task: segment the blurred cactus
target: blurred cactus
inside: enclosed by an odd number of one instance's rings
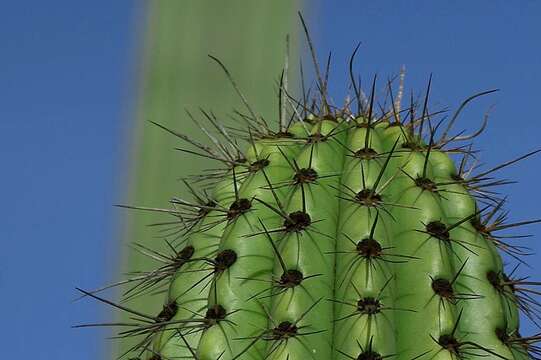
[[[168,127],[180,129],[186,134],[192,134],[197,127],[190,119],[185,110],[198,112],[200,106],[223,115],[240,106],[239,100],[231,89],[221,70],[206,54],[214,54],[225,62],[257,108],[269,116],[276,105],[276,97],[270,84],[277,81],[276,77],[283,65],[284,40],[295,21],[296,1],[251,2],[238,0],[223,2],[204,0],[194,1],[161,0],[148,2],[146,30],[136,125],[133,135],[134,141],[130,173],[126,177],[130,182],[127,204],[165,204],[172,194],[182,195],[185,188],[179,185],[179,177],[202,170],[208,162],[204,158],[190,159],[182,152],[173,150],[178,144],[172,137],[164,136],[163,131],[148,122],[153,121]],[[156,232],[147,225],[163,221],[161,215],[148,212],[140,214],[131,213],[126,216],[124,241],[159,247],[164,243],[156,240]],[[148,257],[123,247],[123,272],[148,270],[150,265]],[[143,311],[154,312],[161,304],[149,303],[147,297],[134,299],[134,305]],[[122,351],[130,347],[131,338],[121,342]]]

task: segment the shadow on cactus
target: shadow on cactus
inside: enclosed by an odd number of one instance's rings
[[[124,357],[156,360],[183,359],[215,360],[248,359],[356,359],[360,360],[399,359],[538,359],[541,351],[537,344],[541,336],[522,337],[519,333],[519,311],[538,324],[541,307],[536,299],[538,283],[505,272],[500,252],[505,252],[520,263],[529,250],[515,243],[512,229],[541,220],[507,223],[504,202],[493,189],[509,182],[494,178],[497,171],[539,152],[535,151],[486,170],[479,170],[470,142],[484,130],[487,119],[473,135],[452,135],[453,127],[463,108],[471,101],[494,91],[483,92],[467,98],[445,122],[446,113],[429,108],[430,82],[420,98],[404,100],[404,71],[380,90],[375,77],[366,95],[353,72],[356,48],[350,60],[352,98],[340,107],[333,105],[327,93],[328,68],[321,70],[307,30],[306,34],[315,69],[315,91],[304,86],[300,100],[290,95],[287,86],[287,57],[279,88],[278,126],[256,114],[224,65],[215,57],[246,107],[237,113],[238,126],[225,126],[212,113],[201,111],[201,130],[208,136],[210,145],[201,144],[185,135],[158,125],[190,146],[179,150],[218,161],[220,167],[183,181],[194,199],[172,198],[169,208],[131,208],[162,212],[171,218],[163,224],[170,253],[163,253],[141,246],[136,248],[160,265],[154,271],[137,273],[122,282],[108,286],[125,286],[124,298],[118,304],[102,298],[98,293],[109,287],[82,293],[132,315],[131,323],[89,324],[80,326],[119,326],[119,337],[137,337],[137,343]],[[152,296],[164,306],[159,314],[143,314],[125,304],[137,296]]]

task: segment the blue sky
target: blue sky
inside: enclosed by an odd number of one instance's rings
[[[97,359],[102,355],[103,332],[69,329],[72,324],[104,318],[102,305],[70,302],[77,284],[104,284],[111,276],[118,250],[114,232],[118,213],[112,206],[121,196],[126,139],[133,102],[134,69],[137,63],[136,31],[142,20],[142,3],[137,1],[79,2],[61,0],[56,2],[30,1],[5,3],[0,18],[0,159],[3,170],[0,177],[2,251],[0,255],[0,303],[4,310],[0,332],[4,357],[44,359]],[[320,53],[333,50],[331,95],[337,99],[343,97],[348,57],[358,41],[362,42],[356,68],[367,76],[396,74],[403,63],[407,68],[406,88],[422,89],[433,72],[433,103],[456,107],[462,99],[481,90],[500,88],[500,92],[479,100],[463,114],[459,127],[471,130],[478,128],[485,109],[494,104],[489,129],[476,141],[484,162],[493,165],[540,147],[541,49],[539,45],[541,2],[537,1],[464,0],[451,2],[417,1],[319,1],[305,13]],[[510,199],[511,221],[541,217],[539,181],[541,156],[502,172],[503,176],[520,181],[503,189]],[[529,259],[531,266],[526,272],[537,276],[541,273],[540,256]],[[529,233],[541,235],[541,227],[531,226]],[[535,249],[541,250],[535,237],[527,242]],[[534,330],[526,325],[524,334]]]
[[[112,206],[120,197],[124,135],[127,130],[135,50],[135,22],[141,10],[131,1],[97,2],[58,1],[54,2],[27,1],[4,4],[0,19],[0,84],[0,157],[3,170],[0,185],[4,205],[0,207],[3,250],[0,255],[0,291],[4,325],[0,330],[3,346],[3,357],[13,356],[22,359],[97,359],[102,357],[101,345],[106,334],[95,331],[74,330],[69,327],[79,322],[102,319],[103,306],[87,302],[71,303],[76,285],[105,283],[113,269],[112,262],[117,256],[117,243],[114,237],[116,212]]]

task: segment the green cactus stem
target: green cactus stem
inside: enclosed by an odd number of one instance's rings
[[[375,360],[530,359],[539,357],[538,336],[522,337],[519,333],[519,311],[535,322],[539,319],[539,306],[534,297],[538,283],[516,277],[504,269],[501,251],[519,259],[525,251],[499,232],[538,221],[506,223],[503,201],[490,188],[505,183],[492,178],[495,172],[538,152],[534,151],[483,172],[472,165],[473,152],[468,143],[474,136],[451,136],[452,126],[465,104],[491,90],[467,98],[447,123],[441,122],[442,113],[429,110],[430,83],[422,99],[402,109],[403,75],[396,95],[388,83],[384,100],[376,100],[376,77],[367,97],[353,80],[354,103],[337,109],[327,97],[327,74],[321,74],[316,62],[317,97],[313,102],[306,94],[299,101],[292,99],[280,81],[279,126],[275,129],[255,113],[235,82],[231,82],[247,107],[239,113],[241,125],[233,129],[220,126],[213,117],[207,117],[217,132],[210,136],[212,146],[191,142],[195,151],[216,159],[224,166],[208,175],[186,181],[195,200],[172,199],[172,208],[163,210],[173,217],[174,235],[167,239],[171,255],[157,254],[146,248],[146,253],[162,263],[162,267],[131,283],[131,295],[166,293],[161,313],[151,316],[114,303],[137,319],[120,334],[140,339],[132,353],[150,360],[180,359],[219,360],[247,359],[260,360],[342,359]],[[106,302],[94,292],[85,294]],[[169,129],[185,142],[187,137]]]

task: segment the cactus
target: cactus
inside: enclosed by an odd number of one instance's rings
[[[279,89],[279,125],[275,128],[254,111],[223,64],[215,57],[247,108],[237,113],[242,126],[225,127],[210,112],[201,112],[210,126],[200,126],[212,144],[206,146],[175,130],[156,124],[193,147],[183,150],[218,161],[223,166],[183,181],[193,195],[193,200],[173,198],[169,209],[135,208],[168,213],[173,218],[161,224],[170,253],[162,253],[140,245],[137,249],[160,264],[155,271],[137,273],[118,285],[127,285],[124,302],[141,295],[162,294],[163,307],[158,315],[144,314],[122,303],[111,302],[96,294],[102,289],[81,292],[130,314],[134,322],[101,325],[123,326],[119,336],[133,336],[139,339],[129,354],[150,360],[171,359],[227,360],[236,359],[365,359],[531,359],[541,355],[536,344],[540,336],[522,337],[519,332],[519,311],[537,323],[540,308],[534,297],[538,283],[505,272],[501,252],[521,262],[527,250],[500,232],[540,220],[507,223],[504,202],[492,189],[507,182],[492,178],[495,172],[539,152],[534,151],[485,171],[477,170],[470,141],[485,128],[470,136],[450,134],[462,109],[473,99],[493,92],[486,91],[467,98],[446,122],[439,120],[443,113],[429,110],[430,83],[420,101],[413,100],[403,109],[403,73],[395,96],[392,81],[387,84],[383,99],[377,99],[376,77],[366,97],[352,75],[353,100],[340,109],[332,105],[327,94],[327,74],[322,74],[309,40],[315,67],[318,96],[312,101],[306,91],[298,101],[287,90],[287,70],[282,73]],[[349,62],[352,70],[355,51]]]

